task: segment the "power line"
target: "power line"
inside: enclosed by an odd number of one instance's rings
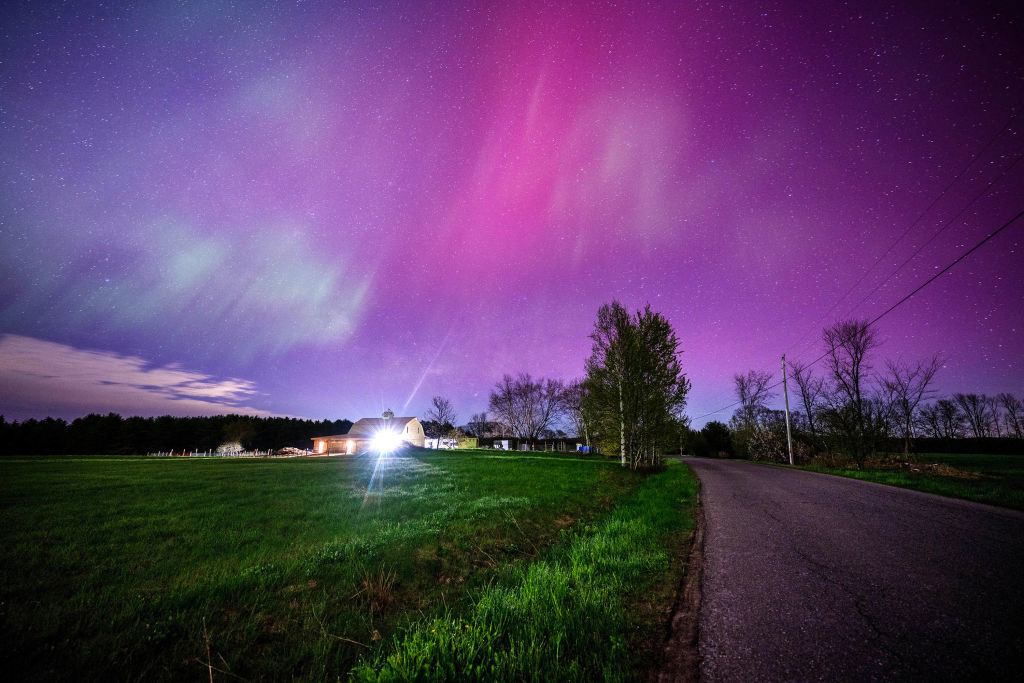
[[[1024,216],[1024,211],[1020,211],[1012,218],[987,236],[944,268],[927,280],[921,285],[887,309],[867,324],[868,327],[874,324],[936,279],[1008,227]]]
[[[1023,155],[1018,157],[1015,161],[992,180],[954,216],[950,219],[924,243],[883,280],[876,285],[871,291],[856,304],[848,310],[847,316],[849,315],[872,296],[901,270],[923,250],[971,207],[976,201],[989,192],[996,182],[1001,179],[1019,163],[1024,157]]]
[[[971,254],[1024,216],[1024,209],[988,235],[945,267],[866,324],[866,327],[870,327],[879,321],[966,258]],[[723,411],[740,404],[740,400],[728,405],[693,418],[695,421]],[[809,363],[805,367],[811,367],[819,362],[827,356],[829,352],[825,352]],[[766,389],[770,390],[780,386],[783,382],[780,380]]]
[[[956,176],[932,201],[915,219],[886,249],[858,279],[832,306],[818,321],[815,325],[820,325],[865,279],[892,250],[931,210],[949,191],[1001,135],[1009,128],[1020,112],[1013,113],[1001,129],[984,144],[972,157]],[[810,330],[795,341],[794,346],[798,345],[810,332]],[[856,305],[859,306],[863,300]]]

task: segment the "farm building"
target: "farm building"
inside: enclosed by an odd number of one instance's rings
[[[389,451],[404,442],[412,446],[424,447],[424,433],[422,425],[416,417],[394,417],[390,411],[386,411],[381,418],[363,418],[354,423],[346,434],[314,437],[314,453],[319,454],[355,454],[362,453],[385,444],[390,446]]]

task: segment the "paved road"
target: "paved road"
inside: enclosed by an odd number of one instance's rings
[[[686,459],[701,479],[706,524],[699,640],[702,681],[883,680],[1024,680],[1024,514],[855,480],[734,461]]]

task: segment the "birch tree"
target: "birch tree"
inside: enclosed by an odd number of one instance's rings
[[[587,377],[585,381],[586,407],[600,426],[599,430],[604,436],[617,432],[621,465],[627,466],[625,396],[630,378],[628,374],[629,367],[627,361],[635,344],[635,333],[628,313],[617,300],[600,307],[594,330],[590,336],[593,343],[591,355],[586,362]]]
[[[659,313],[652,312],[649,306],[631,316],[618,301],[601,306],[591,337],[592,351],[586,362],[587,377],[584,383],[583,407],[595,429],[606,443],[612,433],[617,436],[621,464],[636,469],[642,465],[656,463],[664,449],[674,445],[690,385],[681,368],[679,342],[668,320]]]

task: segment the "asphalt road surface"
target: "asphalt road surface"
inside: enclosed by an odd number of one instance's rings
[[[906,680],[1024,680],[1024,514],[850,479],[735,461],[686,459],[701,479],[706,524],[699,629],[701,679],[705,681]]]

